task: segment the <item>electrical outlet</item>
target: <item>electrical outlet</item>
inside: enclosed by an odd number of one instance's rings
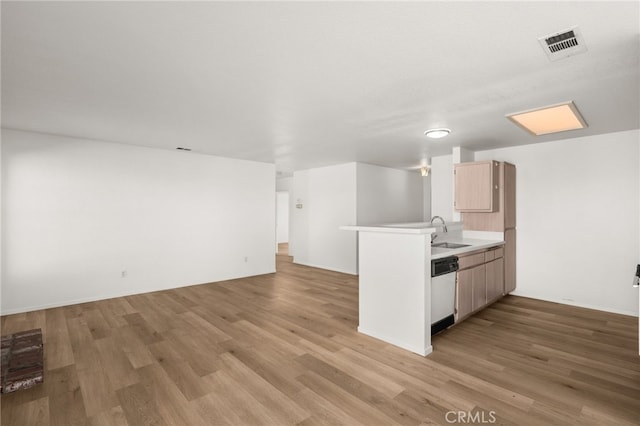
[[[122,271],[121,274],[121,278],[126,278],[128,273],[127,273],[126,269],[125,271]]]
[[[248,257],[245,256],[244,258],[244,262],[247,263],[248,261]]]

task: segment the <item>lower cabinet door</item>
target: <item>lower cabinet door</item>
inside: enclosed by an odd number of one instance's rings
[[[487,301],[487,294],[486,271],[486,267],[484,264],[475,267],[471,269],[472,277],[472,311],[478,310],[486,305]]]
[[[473,298],[472,288],[473,282],[471,269],[457,271],[456,278],[456,313],[455,318],[456,322],[472,313],[472,296]]]
[[[499,258],[486,264],[486,275],[487,297],[487,302],[491,302],[502,296],[504,289],[504,258]]]
[[[505,244],[504,249],[504,295],[515,290],[516,286],[516,229],[507,229],[504,233]]]

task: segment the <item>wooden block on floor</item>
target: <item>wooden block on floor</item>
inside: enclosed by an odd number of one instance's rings
[[[42,329],[33,329],[4,336],[1,337],[1,382],[0,393],[7,393],[23,389],[29,388],[44,381],[43,366],[43,354]]]

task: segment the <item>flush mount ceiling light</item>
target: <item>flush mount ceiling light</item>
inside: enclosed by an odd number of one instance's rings
[[[573,101],[563,103],[512,114],[508,114],[506,117],[523,129],[535,136],[543,135],[561,132],[586,128],[587,124],[576,107]]]
[[[451,130],[446,128],[439,128],[437,129],[431,129],[427,130],[424,134],[428,137],[434,139],[439,139],[444,137],[451,133]]]

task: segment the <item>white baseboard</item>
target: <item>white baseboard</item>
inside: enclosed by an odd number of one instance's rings
[[[262,274],[258,274],[232,278],[223,279],[215,281],[197,284],[187,284],[162,288],[152,289],[144,291],[134,292],[123,292],[106,295],[76,299],[58,301],[41,305],[30,306],[7,309],[0,309],[0,315],[2,316],[30,312],[39,310],[56,308],[91,302],[94,302],[116,298],[169,290],[192,286],[207,284],[214,282],[221,282],[261,275],[271,274],[276,272],[275,269],[273,271]]]
[[[53,302],[46,304],[15,308],[11,309],[2,309],[1,316],[30,312],[40,310],[56,308],[91,302],[99,301],[145,293],[144,291],[139,293],[125,293],[113,295],[92,297]],[[161,291],[166,289],[161,289],[159,290],[152,290],[155,291]]]
[[[572,301],[563,300],[559,300],[552,298],[541,297],[536,295],[531,295],[519,292],[517,290],[510,293],[511,295],[540,300],[562,304],[572,306],[607,312],[635,317],[639,316],[638,312],[626,311],[608,307],[598,306]]]
[[[293,263],[305,266],[332,271],[351,275],[358,275],[356,272],[344,270],[337,268],[320,265],[304,262],[297,261],[294,256]]]
[[[358,327],[358,332],[393,345],[420,355],[423,356],[429,355],[433,351],[433,347],[429,344],[428,346],[423,348],[412,345],[405,342],[398,341],[397,339],[387,336],[383,336],[378,333],[372,332],[359,326]]]

